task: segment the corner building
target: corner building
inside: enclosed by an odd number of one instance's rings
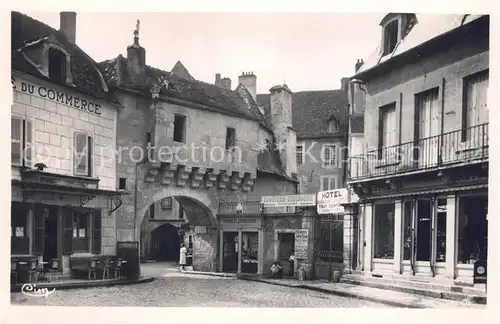
[[[71,12],[61,12],[61,30],[56,30],[19,12],[11,12],[12,37],[11,42],[13,103],[11,113],[11,157],[12,169],[11,242],[11,258],[20,261],[26,261],[35,258],[46,263],[56,259],[60,271],[67,275],[71,272],[70,260],[74,258],[106,255],[115,256],[115,210],[121,203],[121,197],[124,193],[116,190],[116,171],[114,153],[116,146],[116,129],[118,102],[110,95],[105,81],[96,64],[76,44],[76,14]]]
[[[358,127],[350,133],[357,140],[351,143],[351,152],[360,153],[351,155],[348,183],[361,198],[357,244],[358,253],[357,268],[361,274],[378,277],[442,283],[453,286],[474,284],[474,263],[486,266],[487,257],[488,209],[489,123],[487,102],[489,69],[489,15],[422,15],[390,13],[381,22],[381,43],[372,56],[356,65],[357,70],[351,81],[352,116],[358,125],[364,119],[364,127]],[[361,130],[365,135],[360,139]]]

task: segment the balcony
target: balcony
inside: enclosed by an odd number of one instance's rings
[[[262,205],[260,201],[250,201],[246,202],[241,202],[242,208],[241,215],[260,215],[262,212]],[[218,215],[236,215],[237,213],[236,207],[238,203],[236,202],[220,202],[218,208]]]
[[[349,181],[351,182],[409,173],[416,173],[424,171],[474,163],[488,160],[488,129],[489,123],[483,124],[447,133],[402,144],[369,151],[364,154],[350,157],[350,170]]]

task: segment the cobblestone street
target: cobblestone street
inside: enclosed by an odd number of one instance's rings
[[[68,290],[57,290],[47,298],[33,297],[27,296],[20,293],[11,293],[11,301],[13,305],[81,306],[129,306],[180,307],[184,306],[207,307],[365,307],[390,307],[382,304],[299,289],[234,279],[208,276],[181,274],[173,265],[162,263],[142,265],[143,275],[156,277],[155,281],[149,283],[126,286],[122,286]]]

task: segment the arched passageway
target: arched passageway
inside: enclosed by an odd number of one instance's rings
[[[177,227],[169,223],[165,223],[152,231],[151,236],[150,247],[149,254],[151,258],[160,261],[175,261],[179,260],[179,251],[180,241],[178,229]]]

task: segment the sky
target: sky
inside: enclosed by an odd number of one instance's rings
[[[253,72],[257,77],[257,93],[268,93],[272,86],[285,83],[295,92],[309,90],[340,89],[340,78],[354,75],[354,66],[358,58],[366,59],[375,50],[380,38],[379,23],[384,14],[378,13],[177,13],[121,13],[77,12],[77,22],[76,43],[97,62],[113,58],[121,54],[126,56],[126,47],[132,44],[136,20],[140,20],[140,43],[146,50],[146,64],[169,71],[177,61],[181,61],[195,79],[214,84],[216,72],[231,79],[233,90],[237,85],[238,76],[245,72]],[[24,13],[59,30],[59,12],[25,12]]]

